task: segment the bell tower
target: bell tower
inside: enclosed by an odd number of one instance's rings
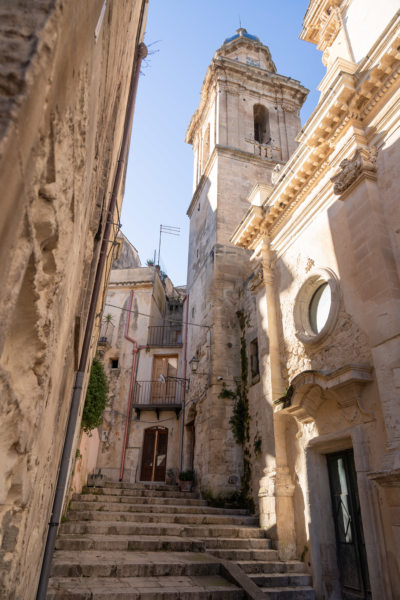
[[[194,158],[193,197],[187,212],[190,219],[188,270],[189,318],[187,359],[196,358],[197,372],[192,374],[190,386],[191,415],[195,415],[195,436],[194,465],[201,487],[210,489],[214,493],[226,493],[239,488],[242,464],[239,446],[234,441],[229,422],[232,412],[232,399],[221,396],[222,384],[232,390],[241,374],[240,359],[240,335],[236,303],[242,284],[250,274],[247,251],[234,247],[229,239],[249,207],[247,199],[252,188],[259,182],[267,194],[272,185],[271,178],[273,170],[286,162],[297,146],[295,138],[300,129],[299,112],[308,92],[297,80],[277,74],[269,49],[256,37],[240,27],[216,52],[207,71],[202,87],[200,103],[189,124],[185,140],[193,146]]]

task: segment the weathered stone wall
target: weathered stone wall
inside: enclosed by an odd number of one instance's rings
[[[0,259],[1,271],[0,314],[3,325],[0,334],[0,393],[1,399],[0,509],[1,529],[0,593],[8,598],[31,599],[35,594],[74,379],[78,361],[99,246],[120,147],[135,47],[144,31],[138,34],[142,3],[125,0],[108,4],[96,41],[95,32],[103,5],[102,0],[83,2],[44,0],[33,2],[3,1],[0,11],[0,44],[2,49],[0,143],[2,205]]]

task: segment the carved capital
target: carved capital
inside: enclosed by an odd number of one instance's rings
[[[333,190],[335,194],[340,195],[344,193],[362,174],[371,175],[375,177],[376,169],[376,161],[377,151],[375,147],[369,147],[365,146],[357,149],[354,155],[351,159],[344,159],[340,164],[340,170],[331,180],[334,185]]]

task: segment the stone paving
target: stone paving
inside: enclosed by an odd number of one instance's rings
[[[315,600],[310,578],[302,563],[297,561],[280,562],[263,530],[257,528],[257,519],[244,510],[213,508],[193,493],[180,493],[176,487],[163,485],[102,483],[102,487],[85,487],[81,494],[75,494],[71,503],[66,522],[61,525],[54,558],[48,594],[48,600],[94,600],[98,599],[161,600],[177,599],[186,600],[238,600],[265,597],[271,600]]]

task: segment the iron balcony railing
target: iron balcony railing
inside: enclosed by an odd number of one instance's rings
[[[181,406],[183,398],[184,385],[183,381],[166,378],[164,382],[158,381],[137,381],[134,388],[133,405],[135,407],[158,406],[173,406],[171,407]]]
[[[115,325],[110,321],[103,320],[101,324],[99,338],[99,343],[102,344],[107,344],[112,345],[112,341]]]
[[[149,326],[148,331],[148,346],[182,346],[182,329],[178,327],[179,328],[175,328],[168,326]]]

